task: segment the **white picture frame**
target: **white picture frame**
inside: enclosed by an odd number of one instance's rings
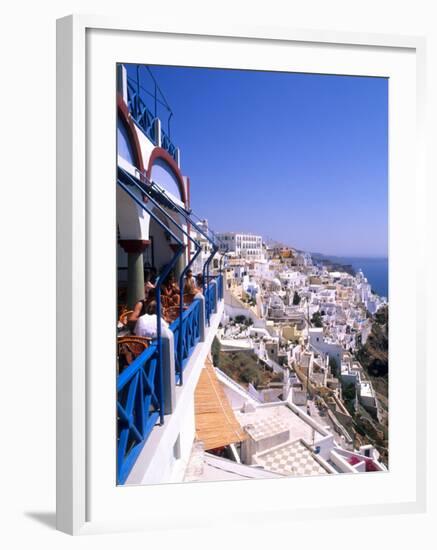
[[[169,505],[164,518],[142,512],[130,517],[115,517],[110,513],[89,514],[96,489],[90,489],[93,479],[93,459],[91,438],[100,437],[90,426],[89,414],[92,407],[91,375],[89,322],[90,308],[90,228],[98,213],[89,178],[87,131],[90,103],[90,76],[87,72],[90,45],[98,50],[99,45],[90,38],[94,31],[109,33],[111,41],[116,33],[129,34],[133,41],[149,35],[164,41],[187,37],[192,39],[249,46],[310,45],[320,48],[335,47],[343,51],[359,48],[364,56],[373,52],[405,52],[414,57],[414,78],[408,82],[415,95],[411,106],[415,116],[407,122],[414,126],[415,136],[399,147],[414,146],[417,153],[413,160],[407,158],[406,174],[415,178],[414,192],[416,199],[413,234],[408,242],[416,243],[418,252],[417,264],[420,274],[425,272],[424,251],[419,242],[419,236],[425,222],[418,214],[425,209],[424,147],[423,142],[425,58],[425,39],[418,37],[331,32],[277,28],[231,27],[227,28],[203,27],[178,28],[165,23],[144,25],[140,22],[130,19],[75,15],[58,20],[57,27],[57,529],[71,534],[134,529],[150,529],[167,524],[171,519],[175,525],[188,519],[184,515],[177,517],[176,508]],[[426,403],[424,398],[426,385],[425,347],[414,344],[410,351],[420,375],[414,377],[414,450],[415,466],[408,498],[395,498],[390,502],[371,501],[350,503],[335,503],[328,509],[323,505],[313,508],[279,499],[271,504],[272,487],[278,492],[278,486],[262,482],[261,492],[265,492],[265,504],[253,502],[248,484],[235,488],[246,493],[248,503],[239,516],[231,506],[224,516],[230,521],[263,519],[267,521],[286,517],[292,511],[295,518],[326,517],[327,513],[337,515],[412,512],[424,511],[426,502]],[[173,486],[133,488],[137,497],[140,491],[153,493],[154,497],[168,502],[173,494],[178,503],[190,493],[194,499],[216,498],[218,502],[225,502],[225,485],[228,492],[234,490],[223,482],[184,487],[183,491]],[[413,305],[415,334],[425,333],[423,287],[416,284],[417,292]],[[199,509],[192,519],[192,526],[205,525],[207,521]],[[404,177],[390,152],[390,163],[398,180]],[[303,479],[291,481],[304,492]],[[405,209],[405,195],[399,205]],[[391,144],[398,138],[391,134]],[[308,72],[315,70],[308,64]]]

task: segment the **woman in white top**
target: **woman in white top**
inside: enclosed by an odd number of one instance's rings
[[[145,314],[139,317],[136,323],[134,331],[135,335],[143,337],[152,338],[157,338],[157,322],[156,307],[156,303],[157,302],[153,301],[147,306],[147,310]],[[161,330],[168,328],[168,324],[165,320],[161,318]]]

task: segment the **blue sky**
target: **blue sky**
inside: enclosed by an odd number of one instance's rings
[[[218,231],[246,231],[260,234],[308,251],[347,256],[387,256],[388,226],[388,173],[387,156],[388,80],[379,78],[168,67],[151,68],[174,113],[171,124],[172,139],[181,149],[182,170],[191,180],[192,207],[200,216],[208,218],[212,228]]]

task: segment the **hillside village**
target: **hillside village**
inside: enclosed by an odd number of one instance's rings
[[[388,417],[387,385],[382,378],[374,377],[357,359],[364,353],[377,313],[388,310],[387,299],[376,295],[362,272],[351,274],[350,269],[340,270],[342,266],[330,266],[313,260],[310,254],[296,250],[278,243],[264,244],[260,236],[249,236],[226,233],[219,235],[224,248],[228,247],[225,275],[225,311],[213,355],[215,365],[239,383],[260,403],[289,403],[330,432],[339,448],[351,452],[361,447],[371,446],[382,463],[388,465],[388,447],[387,443]]]

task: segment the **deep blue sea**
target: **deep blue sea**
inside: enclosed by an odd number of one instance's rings
[[[377,294],[388,298],[388,258],[364,258],[342,257],[329,257],[331,260],[341,264],[351,264],[356,272],[361,269],[371,285],[372,288]]]

